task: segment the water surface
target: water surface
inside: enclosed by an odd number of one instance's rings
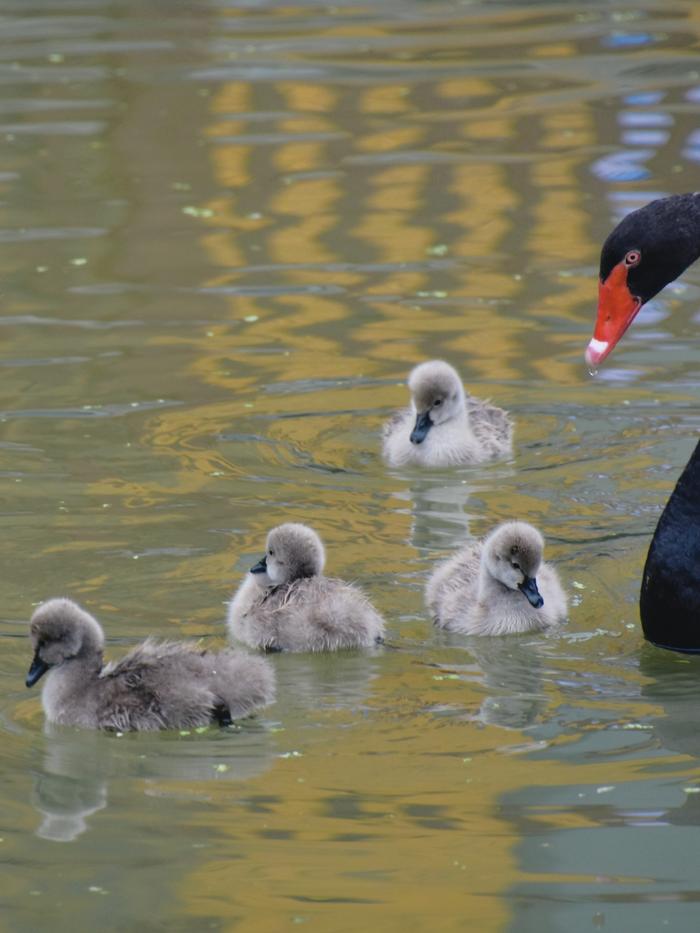
[[[655,196],[696,189],[700,146],[700,12],[690,0],[572,3],[476,2],[200,3],[0,0],[0,480],[3,582],[1,689],[3,922],[8,930],[271,930],[300,924],[318,930],[457,931],[689,930],[697,924],[699,662],[642,646],[637,617],[638,583],[651,532],[697,436],[699,271],[692,269],[648,306],[595,380],[581,358],[593,326],[599,245],[618,217]],[[390,647],[375,655],[277,657],[279,702],[249,723],[200,735],[112,736],[45,728],[37,694],[22,685],[30,657],[25,622],[38,600],[64,593],[84,603],[105,623],[111,657],[148,634],[222,644],[225,599],[260,553],[268,527],[282,520],[307,520],[326,539],[329,572],[361,582],[388,620]],[[422,608],[422,587],[433,563],[458,544],[516,515],[539,525],[573,600],[569,624],[555,634],[497,640],[436,635]],[[442,356],[458,367],[470,389],[512,410],[517,420],[517,451],[510,463],[433,474],[385,469],[378,456],[380,425],[407,398],[403,381],[412,364]]]

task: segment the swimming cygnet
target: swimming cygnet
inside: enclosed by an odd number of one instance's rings
[[[274,651],[330,651],[339,649],[372,646],[383,641],[384,621],[361,590],[355,586],[322,574],[325,561],[324,547],[317,533],[304,524],[286,523],[272,529],[267,536],[266,554],[250,571],[229,604],[227,622],[231,637],[253,647]]]
[[[514,521],[497,526],[484,540],[466,546],[436,568],[426,586],[426,604],[433,614],[436,625],[449,631],[481,635],[497,635],[542,630],[561,622],[566,618],[567,600],[554,567],[542,562],[544,541],[538,530],[526,523]]]
[[[459,375],[454,368],[444,361],[436,360],[419,364],[410,373],[408,383],[412,398],[410,407],[396,412],[384,426],[383,437],[383,457],[390,466],[416,465],[434,467],[469,464],[512,455],[513,424],[508,413],[488,402],[466,395]]]
[[[46,717],[54,723],[120,731],[196,727],[215,721],[224,725],[272,702],[275,690],[273,669],[266,660],[225,649],[217,653],[203,652],[185,643],[147,640],[118,661],[103,665],[104,634],[98,622],[86,611],[69,599],[54,598],[39,606],[30,620],[30,635],[35,654],[25,682],[30,688],[46,673],[41,699]]]

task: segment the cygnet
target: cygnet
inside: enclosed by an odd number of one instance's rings
[[[29,688],[46,675],[42,693],[43,709],[48,720],[60,724],[125,731],[196,727],[213,721],[225,725],[273,702],[275,690],[274,672],[266,660],[225,649],[217,653],[205,651],[181,642],[160,642],[148,639],[117,662],[103,663],[104,634],[100,625],[91,615],[70,599],[54,598],[39,606],[30,620],[30,636],[35,654],[25,681]]]
[[[427,467],[443,467],[464,464],[472,464],[512,455],[513,424],[508,413],[486,401],[466,395],[459,375],[453,367],[444,361],[435,360],[419,364],[410,372],[408,384],[411,394],[411,406],[395,413],[385,425],[383,432],[383,457],[390,466],[417,465]]]
[[[230,602],[228,607],[227,624],[231,637],[252,647],[273,651],[309,652],[373,646],[383,641],[384,621],[360,589],[341,580],[324,576],[325,552],[320,538],[314,530],[304,524],[286,523],[273,528],[268,534],[265,555],[250,571]]]
[[[498,526],[483,540],[466,546],[438,566],[429,579],[426,589],[426,602],[436,625],[449,631],[479,635],[498,635],[544,630],[566,619],[567,599],[555,569],[542,561],[544,541],[538,530],[528,523],[513,521]]]

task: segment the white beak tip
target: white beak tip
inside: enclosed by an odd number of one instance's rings
[[[609,349],[609,343],[606,341],[601,341],[592,337],[585,352],[585,360],[588,366],[596,366],[608,355]]]

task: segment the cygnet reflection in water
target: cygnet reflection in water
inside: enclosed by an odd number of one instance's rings
[[[74,840],[88,829],[88,818],[107,806],[108,798],[107,783],[86,777],[70,777],[52,774],[36,774],[31,801],[36,810],[42,815],[42,820],[36,831],[36,835],[47,840],[61,842],[70,842]]]
[[[121,795],[128,786],[130,796],[164,796],[161,786],[164,781],[168,797],[178,797],[182,786],[182,795],[188,799],[200,794],[206,800],[212,791],[206,786],[213,781],[239,782],[255,778],[269,770],[280,754],[276,736],[263,722],[247,720],[224,731],[213,725],[196,731],[131,733],[120,737],[108,732],[58,726],[46,721],[43,730],[43,753],[41,765],[34,773],[31,802],[42,818],[35,834],[45,839],[64,842],[72,841],[91,827],[89,818],[102,809],[108,808],[110,787],[114,784]]]
[[[469,644],[469,653],[475,658],[483,675],[483,688],[488,694],[481,703],[477,719],[486,725],[493,725],[512,730],[521,730],[531,727],[541,719],[548,702],[542,675],[542,660],[536,646],[528,642],[526,638],[507,639],[485,639]]]

